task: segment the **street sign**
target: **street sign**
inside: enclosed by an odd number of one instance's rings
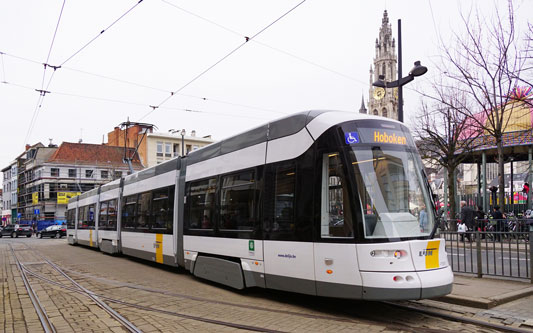
[[[34,209],[34,215],[39,215],[40,213],[40,209]]]

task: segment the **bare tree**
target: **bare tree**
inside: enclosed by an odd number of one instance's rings
[[[479,129],[478,136],[487,135],[491,137],[496,146],[497,152],[499,195],[499,202],[504,202],[504,167],[505,159],[502,139],[514,111],[523,109],[523,103],[514,103],[512,91],[520,84],[531,82],[528,77],[530,72],[526,66],[527,59],[524,55],[530,52],[529,45],[526,38],[519,38],[516,32],[513,2],[508,0],[505,13],[500,12],[495,4],[495,12],[494,17],[485,17],[475,10],[462,18],[464,33],[454,33],[455,48],[443,43],[442,47],[444,51],[442,64],[439,68],[446,83],[438,89],[444,90],[448,89],[460,91],[468,96],[469,105],[456,109],[461,113],[473,124]],[[439,100],[438,96],[434,99]]]
[[[464,135],[470,132],[477,132],[476,124],[471,122],[465,115],[465,111],[467,104],[464,92],[447,86],[445,90],[440,82],[432,84],[434,95],[430,95],[433,101],[430,105],[423,103],[419,115],[415,120],[414,133],[418,143],[418,147],[423,159],[430,162],[434,167],[447,169],[447,180],[450,205],[450,214],[452,218],[456,216],[455,197],[455,182],[455,172],[458,166],[470,155],[472,151],[483,142],[475,136]],[[455,230],[455,223],[450,226]]]

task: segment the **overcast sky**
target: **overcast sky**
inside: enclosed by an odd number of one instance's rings
[[[479,6],[490,15],[494,8],[493,1],[406,1],[307,0],[175,95],[169,94],[181,88],[244,42],[244,35],[250,38],[298,4],[302,0],[211,0],[145,0],[138,4],[133,0],[104,0],[68,1],[54,0],[0,0],[0,80],[0,105],[2,125],[0,135],[0,168],[6,167],[23,149],[25,144],[73,142],[100,143],[116,125],[127,120],[153,123],[161,133],[173,129],[195,130],[198,136],[210,135],[219,140],[288,114],[313,109],[334,109],[357,112],[363,95],[367,104],[369,87],[369,69],[374,57],[374,47],[384,10],[388,11],[395,39],[397,39],[397,19],[402,19],[404,73],[408,72],[416,59],[429,67],[429,72],[409,85],[421,90],[435,72],[430,68],[439,55],[437,35],[448,41],[452,29],[460,30],[460,12],[467,12],[472,6]],[[518,29],[524,29],[533,9],[533,1],[515,1]],[[404,108],[407,118],[417,110],[421,98],[411,89],[406,90]],[[40,93],[35,90],[49,90],[37,108]],[[61,69],[48,68],[43,76],[45,62]],[[118,19],[116,23],[100,35],[100,33]],[[497,4],[505,8],[505,0]],[[162,107],[153,110],[150,105]]]

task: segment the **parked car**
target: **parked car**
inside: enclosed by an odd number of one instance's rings
[[[66,226],[64,225],[52,225],[40,231],[38,231],[36,235],[38,238],[49,237],[62,238],[60,237],[66,236]]]
[[[32,235],[32,227],[29,225],[15,224],[11,224],[6,226],[0,231],[0,237],[5,236],[17,237],[22,236],[31,237]]]

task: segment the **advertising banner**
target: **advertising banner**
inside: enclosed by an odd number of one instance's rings
[[[68,203],[70,199],[71,198],[81,194],[81,192],[58,192],[57,195],[57,204],[68,204]]]
[[[39,196],[38,192],[33,192],[32,195],[32,203],[33,205],[37,205],[39,201]]]

